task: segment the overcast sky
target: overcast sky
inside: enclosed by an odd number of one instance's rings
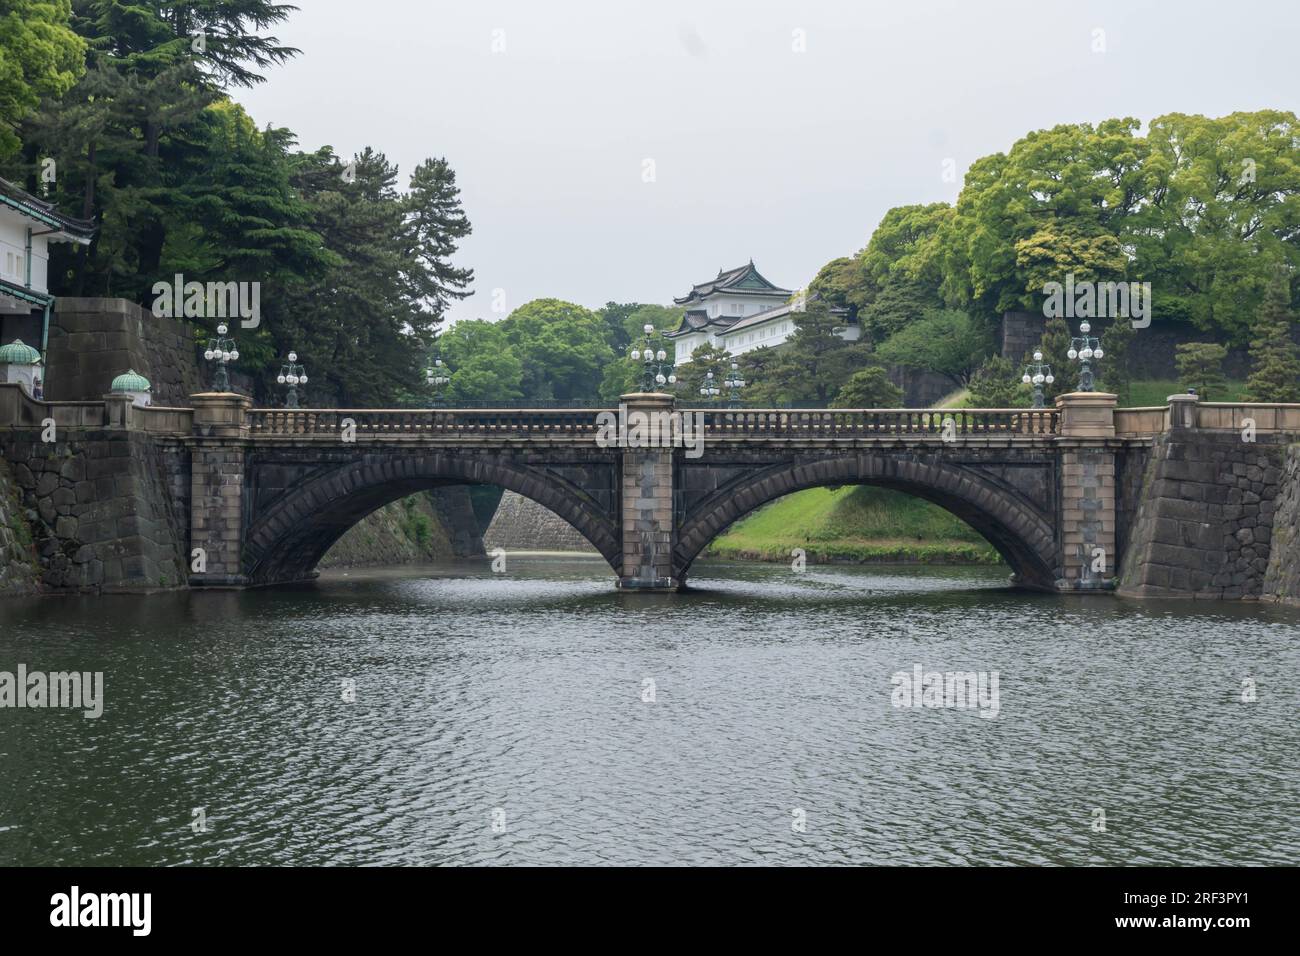
[[[493,317],[493,289],[503,289],[506,309],[546,295],[597,307],[609,300],[665,303],[721,269],[752,260],[770,280],[789,287],[803,285],[826,260],[858,250],[890,206],[955,199],[967,165],[1037,128],[1128,115],[1144,120],[1173,111],[1213,115],[1263,108],[1300,110],[1296,50],[1300,48],[1300,5],[1293,0],[1270,2],[899,2],[528,0],[509,2],[417,0],[296,0],[302,9],[275,33],[303,52],[256,90],[235,92],[257,121],[293,128],[307,150],[327,143],[346,156],[370,144],[398,163],[404,176],[425,156],[446,156],[456,171],[474,234],[462,244],[457,263],[476,269],[475,295],[452,309],[453,318]],[[955,168],[956,181],[944,181],[945,160]]]

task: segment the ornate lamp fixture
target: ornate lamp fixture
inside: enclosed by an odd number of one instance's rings
[[[739,391],[747,384],[740,373],[737,361],[731,361],[728,375],[722,384],[729,390],[728,401],[728,406],[732,408],[738,408],[740,404]]]
[[[1022,383],[1033,385],[1033,408],[1040,409],[1045,406],[1043,384],[1054,384],[1054,378],[1049,364],[1043,364],[1043,353],[1036,350],[1033,354],[1033,363],[1026,366],[1026,370],[1022,377]]]
[[[444,393],[451,380],[451,369],[445,365],[441,359],[437,357],[431,367],[426,369],[426,382],[434,391],[434,397],[432,407],[439,408],[444,406]]]
[[[1080,323],[1080,337],[1072,337],[1072,345],[1067,354],[1070,360],[1078,360],[1080,365],[1079,390],[1083,392],[1094,392],[1094,379],[1091,363],[1092,359],[1101,359],[1104,355],[1099,339],[1090,335],[1091,327],[1087,320]]]
[[[210,340],[203,354],[206,361],[216,362],[216,370],[213,383],[214,390],[221,392],[230,392],[230,387],[226,364],[238,360],[239,354],[236,344],[233,339],[227,337],[228,328],[225,322],[217,325],[216,337]]]
[[[659,386],[676,384],[677,378],[670,365],[666,364],[667,353],[660,344],[656,350],[656,340],[659,336],[653,325],[647,324],[642,327],[646,338],[641,346],[634,346],[630,351],[630,359],[643,362],[642,387],[643,392],[650,392]]]
[[[289,351],[287,358],[287,363],[283,365],[277,379],[278,384],[288,384],[288,392],[286,398],[286,408],[300,408],[297,390],[299,384],[305,385],[308,381],[304,366],[297,363],[297,352]]]

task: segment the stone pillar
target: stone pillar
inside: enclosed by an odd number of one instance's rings
[[[1176,430],[1196,428],[1198,424],[1198,417],[1197,410],[1199,399],[1196,394],[1182,393],[1169,396],[1167,400],[1169,405],[1169,427]]]
[[[242,547],[244,531],[244,470],[249,431],[246,412],[251,405],[251,399],[232,393],[202,393],[191,396],[194,412],[191,446],[190,543],[190,586],[240,586],[247,583],[242,571]],[[196,558],[203,570],[196,571]]]
[[[622,460],[621,515],[623,559],[619,587],[640,590],[674,591],[679,585],[673,573],[673,551],[676,540],[673,503],[674,455],[674,399],[670,395],[655,393],[633,393],[620,397],[626,413],[621,429],[620,443],[624,449]]]
[[[111,392],[103,395],[105,406],[106,427],[113,429],[129,429],[132,425],[132,416],[133,396],[119,392]]]
[[[1110,588],[1117,573],[1115,455],[1113,444],[1116,395],[1096,392],[1075,392],[1059,396],[1055,402],[1060,413],[1059,447],[1060,575],[1056,586],[1061,590],[1085,590]]]

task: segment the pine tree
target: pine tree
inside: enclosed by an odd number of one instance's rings
[[[1043,353],[1043,362],[1050,366],[1055,382],[1044,385],[1045,402],[1050,408],[1057,396],[1076,391],[1078,386],[1078,364],[1069,359],[1068,352],[1071,346],[1071,334],[1068,326],[1063,318],[1057,317],[1047,321],[1037,349]],[[1032,351],[1021,359],[1026,364],[1032,359]]]
[[[969,388],[969,406],[975,408],[1004,408],[1027,407],[1032,401],[1020,378],[1021,374],[1015,365],[1008,359],[995,355],[986,360],[972,377]]]
[[[1293,319],[1290,309],[1290,284],[1285,274],[1279,274],[1270,284],[1258,313],[1254,337],[1249,348],[1253,369],[1246,382],[1247,400],[1251,402],[1280,403],[1300,403],[1300,355],[1291,333]]]
[[[441,321],[451,301],[467,298],[473,278],[473,269],[454,267],[450,261],[457,250],[459,241],[470,234],[471,227],[462,207],[454,171],[444,158],[429,158],[419,165],[411,176],[405,203],[405,236],[412,265],[410,276],[415,296],[431,308],[433,324]]]
[[[1099,362],[1100,370],[1100,386],[1101,390],[1116,394],[1121,405],[1127,401],[1131,378],[1129,362],[1129,348],[1137,333],[1128,319],[1117,318],[1101,336],[1100,341],[1105,357]]]
[[[885,368],[877,365],[860,370],[851,375],[839,391],[830,407],[837,408],[898,408],[903,402],[903,390],[890,381]]]
[[[1225,346],[1215,343],[1184,343],[1176,347],[1176,361],[1180,382],[1186,388],[1195,389],[1201,401],[1213,401],[1220,397],[1226,386],[1222,363],[1227,354]]]

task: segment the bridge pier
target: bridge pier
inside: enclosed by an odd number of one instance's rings
[[[1058,396],[1056,404],[1060,412],[1059,459],[1060,512],[1059,517],[1060,577],[1057,582],[1057,590],[1070,591],[1112,588],[1117,566],[1116,511],[1116,477],[1114,412],[1117,400],[1115,394],[1095,392],[1077,392]]]
[[[191,462],[190,509],[190,585],[196,587],[239,587],[247,583],[242,564],[244,532],[244,501],[246,454],[250,436],[246,412],[251,405],[249,398],[233,393],[200,393],[190,397],[194,408],[193,435],[190,441]]]
[[[622,397],[625,413],[620,416],[620,443],[623,447],[621,496],[622,568],[617,582],[620,588],[643,591],[673,591],[681,585],[674,573],[673,561],[676,533],[673,510],[674,502],[673,396],[655,393],[633,393]]]

